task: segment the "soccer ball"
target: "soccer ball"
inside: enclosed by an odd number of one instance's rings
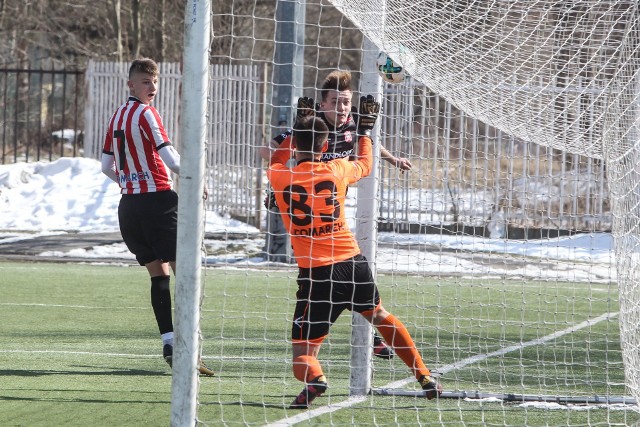
[[[378,72],[384,81],[391,83],[398,83],[403,82],[405,78],[404,69],[401,64],[396,63],[393,59],[383,52],[381,52],[377,59],[377,68]]]

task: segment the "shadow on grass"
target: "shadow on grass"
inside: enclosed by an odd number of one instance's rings
[[[53,398],[43,397],[27,397],[5,396],[0,396],[0,401],[17,401],[40,402],[76,403],[91,403],[114,404],[170,404],[170,400],[130,400],[100,399],[85,399],[74,397],[67,398],[57,397]]]
[[[81,375],[104,376],[160,376],[171,375],[171,372],[145,370],[139,369],[115,369],[109,370],[102,367],[98,368],[84,367],[85,368],[92,368],[87,370],[75,370],[71,371],[53,370],[16,369],[0,370],[0,377],[10,376],[25,377],[36,377],[54,375]]]

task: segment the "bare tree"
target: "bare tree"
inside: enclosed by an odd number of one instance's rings
[[[161,63],[182,61],[185,7],[182,1],[109,0],[105,2],[86,0],[41,0],[35,1],[13,0],[0,0],[0,63],[11,64],[29,59],[35,67],[55,61],[60,64],[73,64],[82,68],[89,59],[123,61],[142,55],[152,57]],[[247,63],[251,61],[269,62],[273,57],[273,44],[275,25],[273,13],[277,0],[234,0],[229,2],[218,1],[213,3],[215,36],[212,42],[211,61],[217,63]],[[321,25],[308,25],[306,38],[309,48],[305,55],[307,63],[322,63],[326,59],[332,66],[338,63],[354,70],[359,67],[359,56],[355,54],[361,35],[354,29],[349,28],[349,34],[342,33],[338,38],[330,28],[346,23],[337,10],[324,2],[321,8],[311,1],[307,7],[309,22]],[[325,47],[314,51],[311,47],[316,45]],[[305,80],[317,78],[315,76],[306,76]]]
[[[5,11],[5,2],[4,0],[0,0],[0,28],[3,28],[4,26],[4,17],[6,12]]]
[[[156,2],[156,17],[157,21],[154,27],[155,31],[155,51],[156,49],[155,57],[158,62],[163,62],[165,57],[165,41],[166,37],[165,30],[166,32],[165,17],[165,0],[160,0]]]
[[[131,13],[132,23],[132,47],[131,52],[133,58],[137,58],[140,56],[141,34],[141,0],[131,0],[132,9]]]
[[[122,61],[123,59],[122,37],[121,20],[121,0],[112,0],[112,13],[113,25],[115,33],[116,43],[116,57],[118,61]]]

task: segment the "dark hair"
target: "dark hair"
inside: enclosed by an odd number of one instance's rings
[[[326,76],[321,88],[321,97],[324,101],[328,95],[330,91],[335,90],[340,91],[351,90],[351,72],[347,71],[335,70]]]
[[[313,154],[317,154],[321,153],[323,145],[328,138],[328,134],[329,130],[325,122],[321,119],[314,116],[300,118],[296,121],[293,128],[293,137],[294,137],[297,150]]]
[[[142,73],[149,74],[153,76],[158,76],[159,72],[159,68],[155,61],[149,58],[141,58],[133,61],[129,69],[129,79],[131,79],[134,73]]]

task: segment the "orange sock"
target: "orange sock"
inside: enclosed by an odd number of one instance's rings
[[[400,358],[414,373],[417,380],[423,375],[430,375],[430,371],[425,365],[415,346],[414,342],[404,324],[390,313],[377,327],[377,329],[386,341]]]
[[[293,363],[293,371],[294,375],[299,381],[304,382],[309,382],[314,379],[318,377],[323,375],[323,371],[317,358],[313,356],[307,355],[302,355],[294,358]]]

